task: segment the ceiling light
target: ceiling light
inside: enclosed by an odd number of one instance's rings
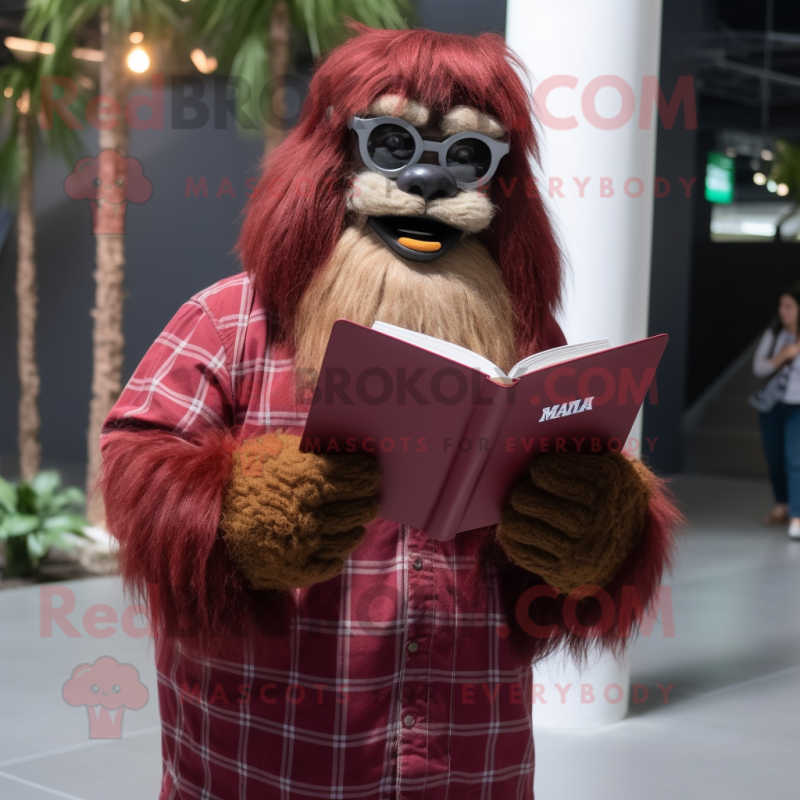
[[[55,45],[49,42],[45,42],[9,36],[4,38],[4,44],[9,50],[26,53],[37,53],[43,55],[52,55],[55,51]]]
[[[76,59],[93,62],[102,62],[105,58],[105,53],[101,50],[89,48],[74,48],[72,51],[72,56]]]

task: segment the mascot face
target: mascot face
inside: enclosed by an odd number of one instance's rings
[[[489,181],[508,148],[503,127],[496,118],[464,105],[442,112],[433,111],[420,102],[395,94],[381,94],[364,113],[349,118],[352,187],[346,202],[352,224],[345,226],[331,256],[302,296],[296,326],[299,365],[318,370],[333,323],[341,317],[368,326],[378,320],[435,336],[479,352],[506,369],[515,361],[513,308],[498,265],[475,235],[488,228],[497,210],[488,196]]]
[[[386,93],[373,102],[365,115],[351,118],[348,125],[358,136],[354,156],[358,168],[354,190],[348,201],[349,210],[366,216],[370,227],[389,248],[404,258],[420,262],[437,260],[467,234],[478,233],[488,227],[496,210],[489,198],[489,181],[509,149],[504,128],[496,118],[468,106],[458,106],[444,113],[433,112],[421,102]]]
[[[530,168],[538,154],[530,93],[520,78],[525,68],[498,35],[473,37],[422,30],[376,30],[353,23],[354,36],[327,55],[313,76],[298,124],[265,163],[263,174],[249,202],[239,242],[240,256],[274,324],[275,335],[291,343],[298,367],[319,370],[333,323],[341,317],[366,326],[380,320],[444,339],[481,353],[503,368],[561,336],[553,314],[560,300],[561,266],[558,245]]]

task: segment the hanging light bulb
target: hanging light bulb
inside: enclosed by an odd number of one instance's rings
[[[126,62],[129,69],[135,73],[144,73],[150,67],[150,59],[145,50],[140,47],[136,47],[128,54]]]
[[[789,193],[789,189],[788,185],[784,183],[779,183],[777,187],[776,193],[780,196],[785,196]]]
[[[753,181],[755,184],[760,186],[765,184],[767,181],[766,176],[760,172],[756,172],[753,176]]]

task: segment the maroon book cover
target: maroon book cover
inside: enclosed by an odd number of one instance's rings
[[[532,458],[543,452],[599,452],[622,449],[652,382],[668,338],[665,334],[544,366],[513,380],[491,378],[481,371],[402,339],[341,319],[334,324],[301,442],[301,450],[325,453],[367,452],[374,456],[382,469],[382,486],[379,498],[381,518],[416,527],[434,538],[447,541],[458,533],[499,522],[512,487],[523,475]]]

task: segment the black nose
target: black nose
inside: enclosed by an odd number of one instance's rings
[[[421,196],[427,202],[434,199],[454,196],[458,190],[456,181],[450,170],[437,165],[425,164],[418,164],[406,167],[399,172],[396,182],[399,189],[407,193]]]

